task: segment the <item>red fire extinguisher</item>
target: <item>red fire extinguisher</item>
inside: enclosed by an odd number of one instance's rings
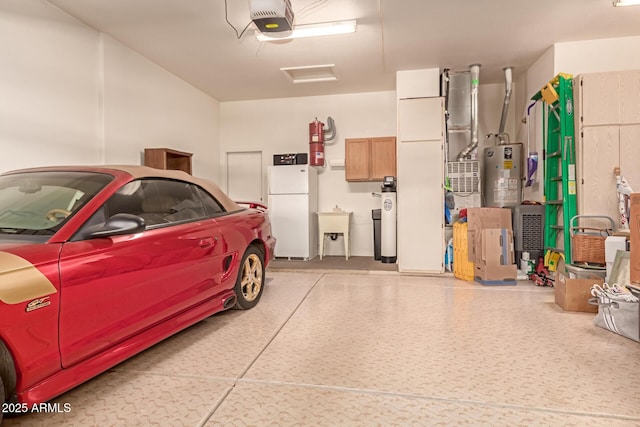
[[[310,166],[324,166],[324,124],[316,118],[313,122],[309,123],[309,133],[310,155]]]

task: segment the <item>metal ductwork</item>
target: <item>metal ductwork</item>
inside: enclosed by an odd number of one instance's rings
[[[470,131],[471,135],[471,143],[457,155],[457,161],[462,161],[469,158],[472,151],[477,148],[479,142],[478,139],[478,96],[479,76],[480,64],[472,64],[470,67],[471,89],[471,127]]]
[[[324,138],[325,142],[330,141],[334,139],[336,135],[336,131],[335,124],[334,120],[329,116],[327,119],[327,125],[328,125],[327,129],[324,129]]]
[[[511,96],[512,92],[512,73],[513,67],[504,67],[503,70],[505,74],[505,95],[499,129],[497,136],[498,140],[498,144],[500,145],[505,144],[504,131],[506,124],[509,106]]]

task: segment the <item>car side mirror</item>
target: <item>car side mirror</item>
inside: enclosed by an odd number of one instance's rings
[[[133,214],[119,213],[109,218],[103,226],[89,234],[88,238],[101,238],[113,236],[138,233],[144,231],[146,226],[145,220],[142,218]]]

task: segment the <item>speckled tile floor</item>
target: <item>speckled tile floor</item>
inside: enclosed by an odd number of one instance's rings
[[[396,273],[383,275],[310,272],[272,271],[260,305],[246,312],[230,311],[210,317],[54,400],[70,409],[67,413],[34,414],[5,420],[5,426],[173,426],[282,425],[335,426],[340,425],[491,426],[640,426],[640,344],[593,326],[593,314],[564,312],[553,303],[553,290],[522,282],[514,287],[485,287],[451,278],[405,276]]]

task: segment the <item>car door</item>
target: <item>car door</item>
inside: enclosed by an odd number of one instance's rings
[[[67,367],[98,353],[179,312],[223,292],[215,273],[223,263],[220,231],[214,220],[208,217],[194,186],[185,182],[169,180],[139,180],[127,184],[108,200],[83,227],[72,241],[63,245],[60,258],[61,292],[60,327],[60,348],[63,366]],[[131,213],[146,219],[146,230],[140,233],[106,238],[87,238],[88,233],[116,213]]]

